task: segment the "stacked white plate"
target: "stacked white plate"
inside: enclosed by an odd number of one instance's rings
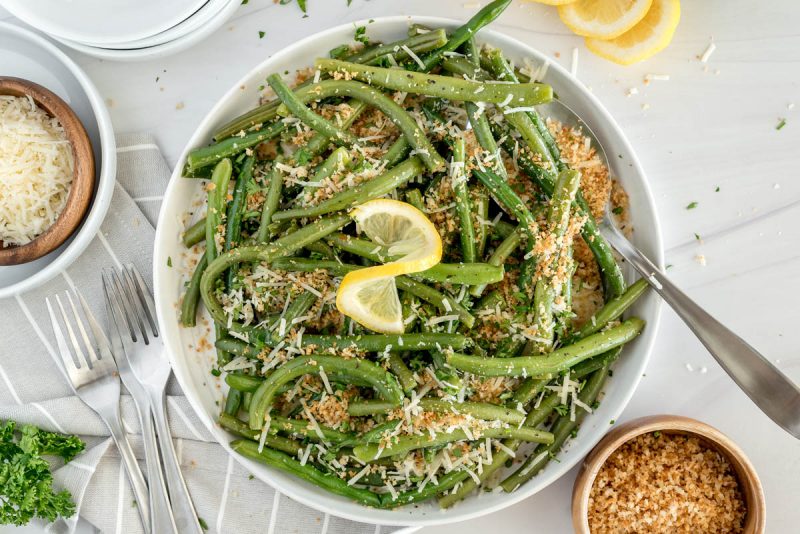
[[[0,0],[0,4],[16,17],[73,49],[98,58],[121,61],[150,59],[171,54],[187,48],[210,34],[227,21],[241,4],[241,0],[37,0]]]

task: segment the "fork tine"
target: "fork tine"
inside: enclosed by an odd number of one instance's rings
[[[137,311],[131,295],[124,281],[124,274],[122,274],[115,269],[111,269],[111,276],[116,288],[124,309],[128,317],[129,322],[133,323],[138,326],[139,331],[145,344],[149,344],[149,339],[140,315]]]
[[[123,329],[124,321],[122,312],[114,290],[110,285],[110,280],[106,277],[107,273],[103,270],[102,275],[102,282],[109,318],[109,329],[112,347],[115,354],[124,354],[122,337],[124,331]]]
[[[64,369],[72,383],[72,380],[70,375],[78,370],[71,354],[70,350],[59,323],[50,301],[49,298],[45,298],[46,304],[50,316],[52,328],[54,332],[56,339],[59,352],[64,365]]]
[[[61,315],[66,327],[68,336],[72,344],[74,351],[74,357],[76,360],[76,367],[89,369],[90,367],[83,351],[79,343],[69,320],[69,318],[61,301],[57,294],[55,298],[61,313]]]
[[[149,345],[149,340],[147,338],[151,332],[145,329],[146,313],[144,309],[143,304],[134,284],[133,278],[127,270],[123,269],[120,272],[120,278],[135,314],[140,327],[145,334],[145,343]]]
[[[133,319],[134,314],[130,311],[129,304],[118,278],[116,270],[110,268],[104,271],[103,276],[107,278],[108,285],[111,293],[117,305],[117,310],[120,314],[120,317],[128,329],[128,334],[131,338],[133,342],[137,342],[137,330],[136,325]]]
[[[137,268],[133,264],[129,264],[128,269],[135,277],[140,296],[144,302],[147,312],[149,321],[154,333],[155,338],[159,336],[157,317],[155,311],[155,306],[151,291],[143,279]]]
[[[88,362],[92,363],[99,360],[98,356],[84,326],[83,321],[80,315],[69,291],[66,291],[67,300],[68,300],[72,311],[74,320],[77,326],[78,331],[82,338],[86,349]]]
[[[82,294],[76,287],[73,291],[78,299],[85,318],[86,318],[95,341],[99,346],[100,357],[101,359],[104,352],[110,351],[110,343],[105,333],[99,324]]]

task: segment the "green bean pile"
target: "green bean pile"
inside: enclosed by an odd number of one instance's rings
[[[455,31],[411,26],[408,38],[392,43],[337,47],[292,87],[275,73],[266,79],[276,97],[218,129],[211,145],[190,151],[183,175],[206,180],[206,216],[185,230],[184,244],[202,252],[182,301],[181,322],[193,328],[201,299],[213,319],[218,377],[224,372],[229,389],[218,424],[239,437],[230,445],[239,453],[370,507],[392,508],[437,497],[442,507],[449,507],[480,486],[494,483],[498,469],[513,467],[498,484],[511,492],[546,466],[594,406],[613,361],[645,325],[641,319],[620,317],[645,290],[641,280],[626,289],[618,264],[596,226],[580,188],[581,173],[570,168],[537,106],[552,99],[552,89],[521,74],[498,50],[478,47],[473,36],[507,7],[511,0],[496,0]],[[420,273],[396,277],[406,330],[397,336],[371,332],[338,312],[334,304],[338,283],[347,272],[392,260],[390,248],[360,237],[347,210],[370,200],[387,196],[407,202],[430,216],[446,245],[442,263]],[[585,240],[604,283],[595,290],[602,302],[589,317],[576,317],[572,303],[575,279],[574,240]]]

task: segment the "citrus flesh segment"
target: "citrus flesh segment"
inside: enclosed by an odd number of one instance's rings
[[[614,39],[629,30],[645,17],[652,4],[653,0],[577,0],[579,1],[558,6],[559,17],[573,32],[581,36],[599,39]]]

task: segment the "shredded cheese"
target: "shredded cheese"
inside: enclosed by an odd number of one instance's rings
[[[53,224],[64,209],[72,183],[74,166],[72,148],[60,123],[37,106],[31,97],[4,96],[0,96],[0,240],[3,246],[26,244],[42,233]]]

